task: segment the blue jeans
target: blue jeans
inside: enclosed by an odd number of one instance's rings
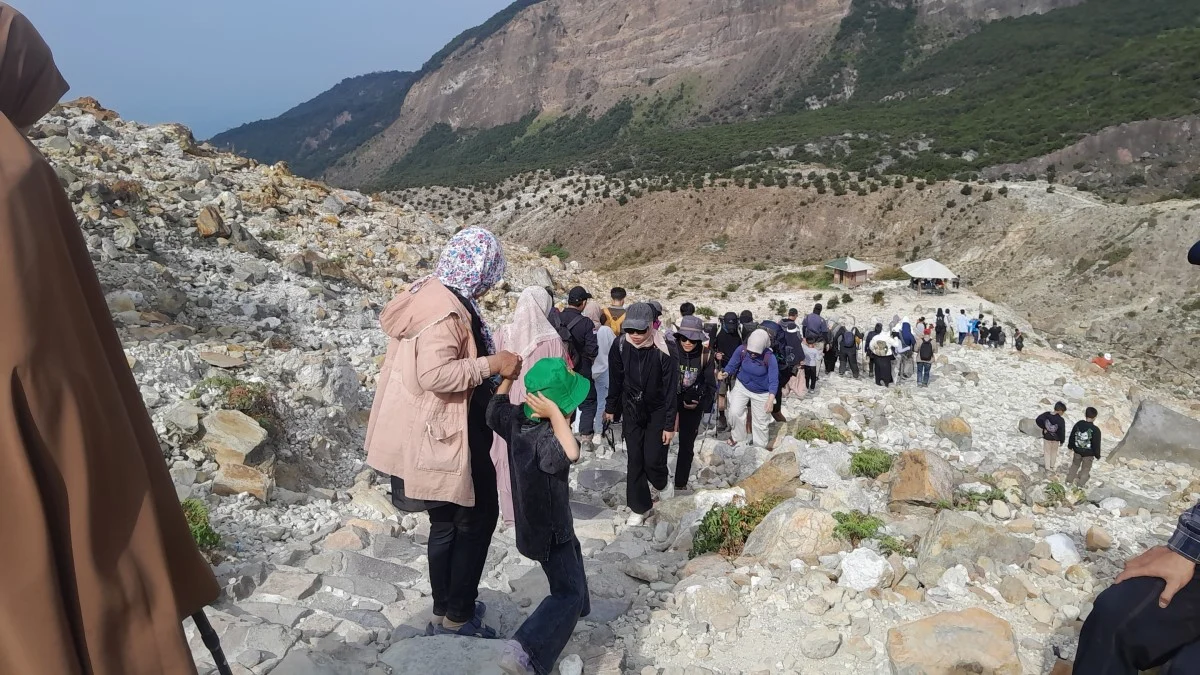
[[[1158,599],[1166,583],[1158,578],[1134,578],[1108,588],[1097,597],[1092,611],[1082,629],[1073,672],[1090,675],[1131,675],[1170,662],[1163,675],[1188,675],[1200,672],[1200,574],[1175,595],[1167,609],[1159,608]]]
[[[932,363],[916,362],[916,371],[918,384],[929,385]]]
[[[606,371],[594,378],[594,383],[597,393],[598,406],[596,411],[594,423],[594,429],[595,433],[599,433],[603,428],[603,419],[605,408],[605,403],[607,399],[609,387],[609,373]]]
[[[548,580],[551,594],[545,598],[512,637],[522,645],[538,675],[548,675],[552,672],[559,657],[570,640],[579,618],[590,614],[590,600],[580,544],[574,536],[570,541],[554,545],[547,560],[540,562]]]
[[[966,339],[967,333],[963,332],[959,332],[961,333],[958,333],[958,337],[957,344],[962,345]]]

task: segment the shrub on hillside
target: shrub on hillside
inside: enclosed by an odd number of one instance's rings
[[[856,547],[861,540],[874,538],[880,528],[885,523],[877,517],[867,515],[855,510],[848,513],[842,512],[836,512],[832,514],[837,523],[834,530],[835,537],[848,541]]]
[[[909,277],[899,266],[889,266],[878,271],[874,276],[875,280],[886,281],[907,280]]]
[[[745,505],[713,506],[703,518],[694,536],[692,549],[689,554],[690,558],[714,552],[730,557],[735,557],[741,554],[747,539],[752,532],[771,511],[784,500],[780,497],[772,497]]]
[[[885,297],[884,291],[880,290],[875,292],[872,297],[873,304],[879,305],[883,305]]]
[[[871,478],[875,478],[891,469],[893,459],[887,452],[877,448],[865,448],[851,455],[851,471],[854,476]]]
[[[540,256],[548,258],[556,257],[562,260],[566,260],[570,258],[569,252],[558,242],[550,242],[542,247],[539,251]]]
[[[182,502],[181,506],[192,536],[198,547],[205,552],[210,552],[220,547],[221,539],[219,535],[211,526],[207,508],[203,502],[197,499],[191,498]]]

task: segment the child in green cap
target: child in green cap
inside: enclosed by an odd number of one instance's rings
[[[569,468],[581,456],[571,428],[571,418],[590,392],[591,382],[568,367],[564,358],[542,358],[525,373],[526,403],[520,407],[509,402],[508,396],[513,380],[504,381],[487,407],[488,426],[507,442],[514,507],[515,532],[518,551],[527,557],[540,562],[547,577],[551,592],[517,631],[505,650],[502,666],[507,672],[549,674],[571,637],[579,618],[590,614],[590,601],[580,545],[574,532],[570,501]]]

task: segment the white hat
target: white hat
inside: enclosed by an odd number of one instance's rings
[[[1111,361],[1112,359],[1112,355],[1109,353],[1105,353],[1104,355],[1104,359],[1107,360]]]

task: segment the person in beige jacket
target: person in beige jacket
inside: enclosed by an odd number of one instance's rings
[[[494,341],[475,301],[498,283],[506,270],[500,242],[487,230],[472,228],[457,233],[443,251],[434,275],[418,281],[388,304],[381,317],[382,328],[391,337],[379,379],[366,437],[367,465],[392,477],[392,503],[406,511],[428,510],[431,523],[428,550],[434,617],[425,631],[429,634],[453,634],[495,638],[495,631],[483,624],[484,605],[476,602],[478,587],[499,514],[497,475],[490,456],[493,436],[486,422],[486,409],[494,390],[491,376],[515,378],[521,371],[521,357],[506,351],[495,355]]]

